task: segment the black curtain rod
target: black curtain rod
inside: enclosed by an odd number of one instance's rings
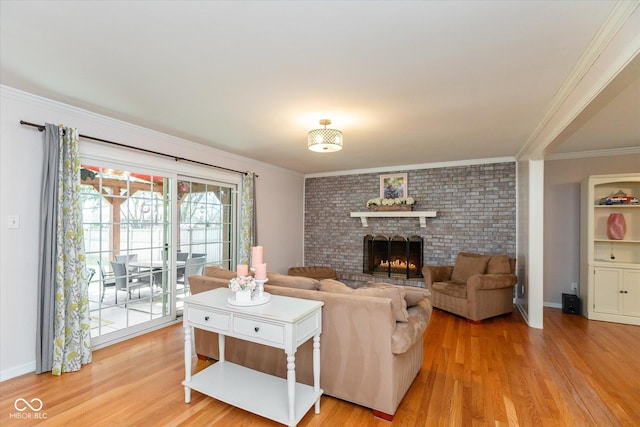
[[[176,161],[184,161],[228,171],[245,175],[248,174],[245,172],[197,161],[150,150],[136,147],[99,138],[80,134],[79,136],[82,138],[104,143],[139,151],[161,156],[172,158]],[[34,127],[38,129],[41,132],[45,130],[45,126],[28,122],[21,120],[20,123],[22,125]]]

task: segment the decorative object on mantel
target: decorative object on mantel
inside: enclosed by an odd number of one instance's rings
[[[308,149],[315,152],[319,152],[323,153],[341,151],[343,144],[343,135],[341,131],[336,129],[327,129],[326,126],[331,124],[331,119],[322,119],[318,122],[325,127],[321,129],[315,129],[308,132]]]
[[[380,198],[396,199],[397,198],[407,198],[408,192],[407,173],[401,173],[399,174],[388,174],[380,176]]]
[[[623,240],[626,230],[626,222],[623,214],[619,213],[611,213],[608,218],[607,223],[607,237],[611,240]]]
[[[414,206],[416,202],[413,198],[409,197],[391,198],[382,198],[375,198],[367,200],[367,206],[370,211],[412,211]]]

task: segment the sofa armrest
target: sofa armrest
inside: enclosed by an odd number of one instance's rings
[[[422,268],[422,272],[425,283],[427,289],[432,290],[432,284],[436,282],[445,282],[450,280],[453,270],[453,266],[425,266]]]
[[[195,294],[222,287],[228,287],[229,280],[221,278],[198,275],[189,276],[189,284],[191,293]]]
[[[471,276],[467,282],[467,288],[468,292],[479,290],[487,290],[507,288],[514,286],[517,282],[517,277],[513,274],[483,274]]]

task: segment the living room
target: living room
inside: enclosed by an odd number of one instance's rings
[[[160,122],[144,126],[144,118],[134,118],[106,103],[100,109],[88,102],[73,102],[79,95],[38,89],[38,83],[7,79],[5,71],[0,89],[1,135],[1,217],[19,216],[19,229],[2,228],[0,322],[0,377],[2,381],[34,371],[34,341],[37,315],[34,304],[37,298],[39,205],[43,156],[41,132],[19,124],[21,120],[37,123],[62,123],[79,129],[81,133],[150,150],[178,155],[186,159],[198,159],[234,170],[255,172],[259,176],[256,184],[259,243],[268,249],[269,270],[285,273],[290,266],[335,264],[344,273],[357,273],[361,264],[362,238],[367,234],[385,234],[399,232],[387,221],[373,219],[365,229],[358,218],[349,218],[349,212],[366,210],[366,200],[379,195],[379,175],[407,172],[409,195],[417,200],[416,210],[434,210],[451,214],[455,200],[471,202],[467,187],[456,190],[451,183],[457,177],[471,175],[478,187],[476,205],[494,215],[482,219],[479,229],[490,223],[491,232],[505,233],[500,241],[480,238],[467,240],[464,229],[451,228],[466,218],[439,216],[428,220],[424,230],[416,220],[403,222],[404,232],[425,237],[425,264],[453,261],[457,251],[504,252],[517,257],[520,293],[519,308],[532,328],[543,328],[543,306],[560,308],[562,293],[572,292],[571,283],[579,281],[580,236],[579,231],[580,203],[579,182],[588,175],[638,172],[640,153],[636,137],[635,144],[603,150],[592,148],[563,153],[561,142],[572,143],[568,119],[581,124],[591,117],[602,117],[587,109],[589,94],[605,94],[606,82],[618,82],[624,90],[609,89],[617,93],[637,93],[638,66],[637,37],[609,43],[580,82],[552,116],[536,115],[524,136],[508,152],[443,160],[436,145],[412,153],[414,160],[398,163],[392,155],[384,165],[335,168],[348,153],[350,133],[345,130],[344,151],[329,154],[303,153],[312,167],[326,167],[320,171],[299,172],[296,159],[289,159],[290,168],[263,160],[269,148],[242,149],[234,151],[209,146]],[[238,174],[105,145],[94,141],[82,140],[81,152],[85,159],[99,160],[107,164],[140,168],[148,172],[162,171],[238,183]],[[329,227],[338,239],[348,239],[349,247],[334,246],[349,254],[349,272],[322,246],[311,247],[323,232],[322,226]],[[324,223],[310,224],[312,199],[325,203],[330,209],[321,212]],[[227,123],[250,129],[251,123],[237,115]],[[303,150],[307,151],[305,138],[308,128],[297,135]],[[318,190],[336,186],[335,199]],[[603,104],[615,104],[615,97],[594,98]],[[442,153],[454,145],[441,138]],[[402,145],[394,134],[385,134],[396,145]],[[136,87],[130,87],[116,95],[123,98]],[[348,234],[333,226],[335,222],[344,224]],[[544,109],[554,93],[538,105]],[[395,116],[376,118],[380,121],[393,121]],[[628,22],[637,22],[637,9]],[[213,139],[225,139],[225,134],[216,134]],[[501,181],[496,185],[485,185],[495,179]],[[479,145],[470,136],[469,146]],[[281,128],[289,123],[279,117]],[[534,130],[543,118],[548,122]],[[182,118],[186,123],[192,120],[186,114]],[[455,190],[465,193],[459,200]],[[364,139],[376,131],[367,130]],[[177,84],[168,91],[180,90]]]

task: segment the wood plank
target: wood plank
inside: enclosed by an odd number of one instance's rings
[[[640,417],[640,406],[636,403],[640,390],[640,327],[588,320],[581,316],[563,314],[560,310],[545,308],[544,330],[529,329],[517,313],[486,320],[480,325],[469,324],[463,319],[436,309],[425,336],[423,367],[398,409],[392,423],[374,417],[369,409],[327,396],[321,397],[321,413],[308,412],[298,425],[318,427],[332,425],[359,426],[529,426],[635,425]],[[221,426],[234,425],[275,426],[279,424],[231,406],[193,391],[191,404],[184,404],[183,331],[181,325],[176,325],[93,352],[93,362],[78,372],[59,376],[29,374],[0,383],[0,426],[27,426],[43,420],[10,418],[18,412],[13,406],[16,399],[41,399],[44,405],[40,413],[50,425],[84,426],[88,425]],[[198,360],[195,370],[201,370],[213,362]]]

